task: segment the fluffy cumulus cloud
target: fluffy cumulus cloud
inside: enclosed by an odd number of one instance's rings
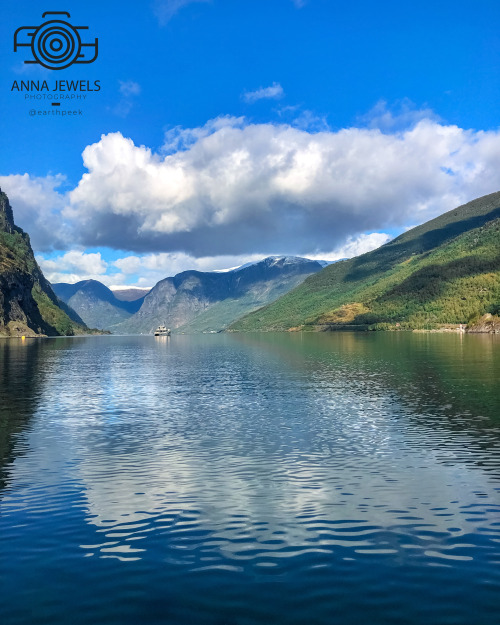
[[[59,190],[65,182],[65,177],[61,175],[42,177],[33,177],[28,174],[22,175],[0,176],[0,187],[8,196],[13,209],[16,223],[30,234],[32,244],[35,249],[42,251],[65,248],[71,239],[71,229],[65,224],[60,215],[66,203],[65,195]]]
[[[421,119],[406,130],[390,133],[374,128],[349,128],[334,132],[326,130],[315,133],[288,125],[246,124],[242,119],[222,118],[197,129],[179,130],[168,135],[164,152],[156,153],[117,133],[108,134],[84,150],[83,159],[88,172],[69,196],[64,215],[71,223],[77,224],[83,245],[102,245],[139,252],[183,252],[196,257],[219,255],[294,253],[303,255],[326,253],[363,233],[403,227],[410,223],[420,223],[462,203],[500,188],[500,133],[466,130],[430,119]]]
[[[500,132],[467,130],[444,124],[431,115],[402,106],[400,118],[387,111],[383,103],[375,108],[365,126],[334,131],[324,127],[317,130],[285,124],[253,124],[240,117],[219,117],[198,128],[174,128],[166,133],[163,147],[157,152],[115,132],[84,149],[83,158],[87,170],[76,187],[68,191],[64,175],[36,178],[26,174],[0,177],[0,186],[9,195],[17,223],[29,232],[44,270],[52,280],[74,281],[94,277],[110,284],[135,284],[150,286],[163,277],[188,269],[221,270],[273,254],[291,254],[330,260],[356,255],[383,244],[388,238],[387,231],[402,231],[481,195],[500,190]],[[97,254],[70,251],[76,247],[126,250],[122,258],[105,261]],[[55,258],[53,250],[65,252]]]
[[[284,97],[284,91],[282,87],[279,83],[274,82],[271,86],[263,88],[262,87],[254,91],[246,92],[243,94],[243,98],[246,102],[251,103],[264,99],[278,99]]]
[[[81,251],[73,250],[57,257],[48,259],[41,255],[37,255],[36,259],[48,280],[53,283],[63,282],[74,283],[81,280],[94,279],[102,281],[106,280],[105,274],[108,268],[108,264],[103,260],[100,253],[85,253]]]

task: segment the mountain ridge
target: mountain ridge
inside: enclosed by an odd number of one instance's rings
[[[469,202],[408,231],[377,249],[354,258],[339,262],[306,279],[302,284],[278,300],[236,321],[229,329],[235,331],[264,330],[283,330],[324,324],[332,327],[362,325],[366,328],[376,326],[380,329],[390,329],[391,325],[410,328],[424,324],[441,323],[453,297],[447,294],[447,300],[428,297],[426,301],[418,302],[426,288],[431,292],[433,287],[443,289],[444,283],[440,278],[444,260],[451,261],[454,254],[461,263],[447,267],[447,279],[458,289],[463,289],[462,297],[470,300],[467,306],[459,306],[443,323],[467,323],[463,316],[469,311],[475,314],[481,312],[484,296],[473,296],[474,289],[486,288],[494,300],[497,296],[497,283],[500,279],[500,260],[496,254],[499,244],[496,225],[500,217],[500,191]],[[396,289],[398,283],[418,271],[423,282],[406,283],[399,291],[399,298],[405,297],[407,310],[398,313],[395,294],[389,306],[388,294],[383,289]],[[482,247],[468,253],[467,248],[476,237],[484,242]],[[466,283],[465,274],[474,268],[479,273]],[[435,272],[428,268],[432,260],[438,264]],[[417,295],[412,302],[409,294],[412,287]],[[495,275],[489,281],[484,278],[485,273]],[[477,286],[481,280],[488,286]]]
[[[164,279],[157,283],[146,297],[140,309],[134,316],[111,329],[116,332],[149,333],[157,326],[164,323],[173,329],[186,332],[220,331],[239,316],[277,297],[304,280],[307,276],[322,269],[321,263],[299,257],[267,257],[255,263],[225,272],[202,272],[195,270],[188,270]]]

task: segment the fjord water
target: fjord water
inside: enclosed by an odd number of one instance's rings
[[[497,624],[500,599],[500,337],[393,333],[335,333],[148,337],[92,337],[0,342],[0,619],[3,624],[117,624],[158,623],[209,625],[300,624]]]

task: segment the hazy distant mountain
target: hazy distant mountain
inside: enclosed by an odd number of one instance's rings
[[[87,331],[78,317],[61,302],[57,298],[35,260],[28,235],[14,223],[13,212],[6,194],[0,191],[0,335],[16,336],[59,335],[71,335]]]
[[[108,287],[96,280],[86,280],[74,284],[58,283],[52,285],[57,296],[77,313],[89,327],[107,329],[111,326],[127,319],[139,310],[144,299],[144,295],[133,301],[125,301],[118,299]]]
[[[320,262],[298,257],[269,257],[227,272],[209,272],[187,271],[160,281],[145,298],[139,311],[127,320],[113,327],[111,331],[121,333],[150,333],[159,325],[164,323],[169,327],[179,331],[192,332],[217,331],[223,329],[239,317],[261,306],[273,301],[299,284],[308,276],[323,269]]]
[[[135,301],[143,298],[150,292],[151,288],[125,287],[118,287],[114,288],[111,288],[111,290],[117,299],[123,301]]]

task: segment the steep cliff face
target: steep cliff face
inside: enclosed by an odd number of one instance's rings
[[[78,324],[77,317],[73,315],[74,321],[61,309],[59,301],[36,263],[28,235],[14,223],[13,212],[6,195],[0,189],[0,335],[15,336],[25,335],[30,336],[46,335],[50,336],[71,335],[86,328]]]
[[[13,212],[8,200],[7,195],[0,190],[0,232],[3,232],[11,234],[17,231],[22,231],[14,225]]]

